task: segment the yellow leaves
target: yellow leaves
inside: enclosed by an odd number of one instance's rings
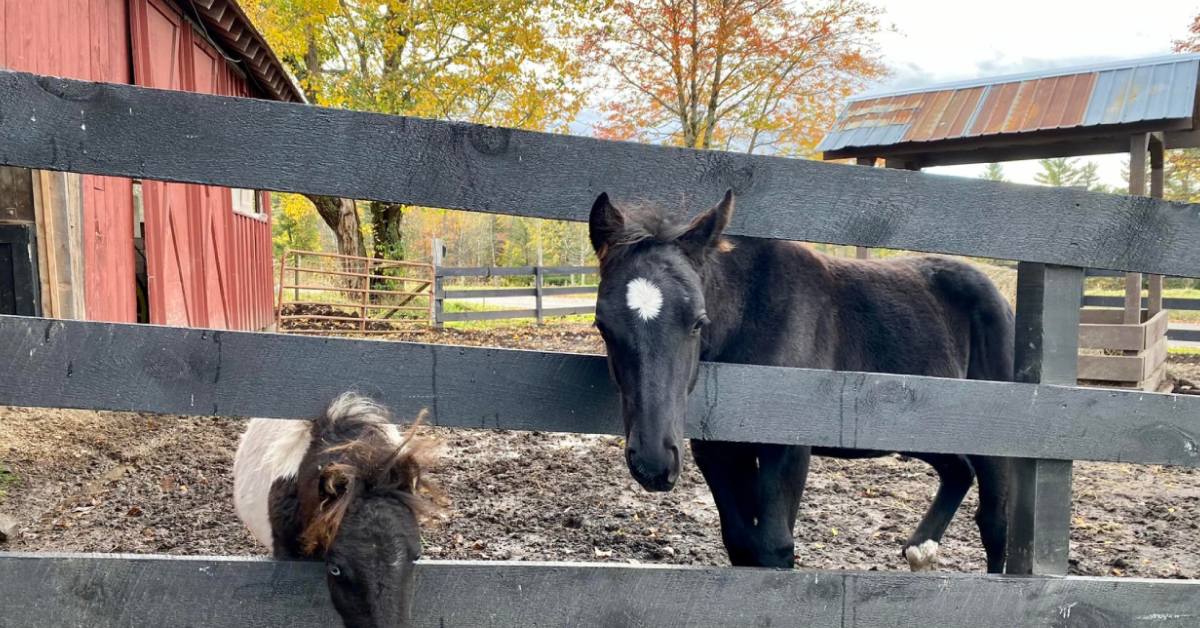
[[[572,120],[582,104],[578,87],[579,65],[571,59],[564,39],[592,7],[591,1],[467,0],[245,0],[247,12],[317,104],[409,115],[497,124],[540,130]]]

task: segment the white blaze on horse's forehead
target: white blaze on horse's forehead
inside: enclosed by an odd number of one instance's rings
[[[627,286],[626,297],[628,307],[632,310],[644,321],[654,320],[660,313],[663,302],[663,296],[659,287],[651,281],[644,278],[639,277],[630,281]]]

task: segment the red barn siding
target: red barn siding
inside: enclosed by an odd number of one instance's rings
[[[0,0],[0,67],[51,75],[245,97],[254,96],[247,82],[178,12],[175,4],[161,0]],[[229,189],[146,181],[142,185],[151,322],[187,326],[250,329],[266,328],[273,320],[271,289],[273,282],[269,208],[264,202],[262,220],[234,213]],[[84,225],[85,295],[89,320],[136,321],[135,265],[133,239],[133,197],[129,179],[84,176]]]
[[[18,70],[88,80],[122,83],[130,83],[127,0],[0,0],[0,66]],[[133,210],[131,181],[124,179],[86,175],[81,179],[84,198],[82,247],[84,256],[86,313],[89,319],[132,322],[136,320],[136,289],[134,281]]]

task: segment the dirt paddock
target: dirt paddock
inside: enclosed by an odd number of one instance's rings
[[[0,513],[16,519],[18,534],[0,549],[20,551],[68,551],[238,555],[261,554],[232,511],[231,461],[242,422],[235,419],[0,407]],[[444,441],[442,463],[432,475],[452,499],[443,520],[427,529],[424,548],[430,558],[647,562],[726,565],[714,505],[690,457],[677,489],[665,495],[642,492],[625,470],[619,438],[519,432],[429,429]],[[1076,464],[1071,571],[1077,574],[1200,579],[1200,470],[1101,463]],[[934,473],[924,464],[892,457],[862,461],[815,459],[796,532],[797,564],[807,568],[873,570],[903,569],[899,545],[918,520],[936,489]],[[404,339],[596,352],[600,344],[591,330],[580,325],[468,332],[413,332]],[[983,571],[983,553],[969,513],[974,510],[974,491],[945,538],[941,569],[953,571]],[[1200,366],[1176,361],[1172,372],[1196,381]]]

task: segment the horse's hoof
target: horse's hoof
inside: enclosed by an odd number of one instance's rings
[[[931,571],[936,569],[938,562],[939,543],[933,540],[927,540],[919,545],[910,546],[905,549],[904,554],[912,572]]]

